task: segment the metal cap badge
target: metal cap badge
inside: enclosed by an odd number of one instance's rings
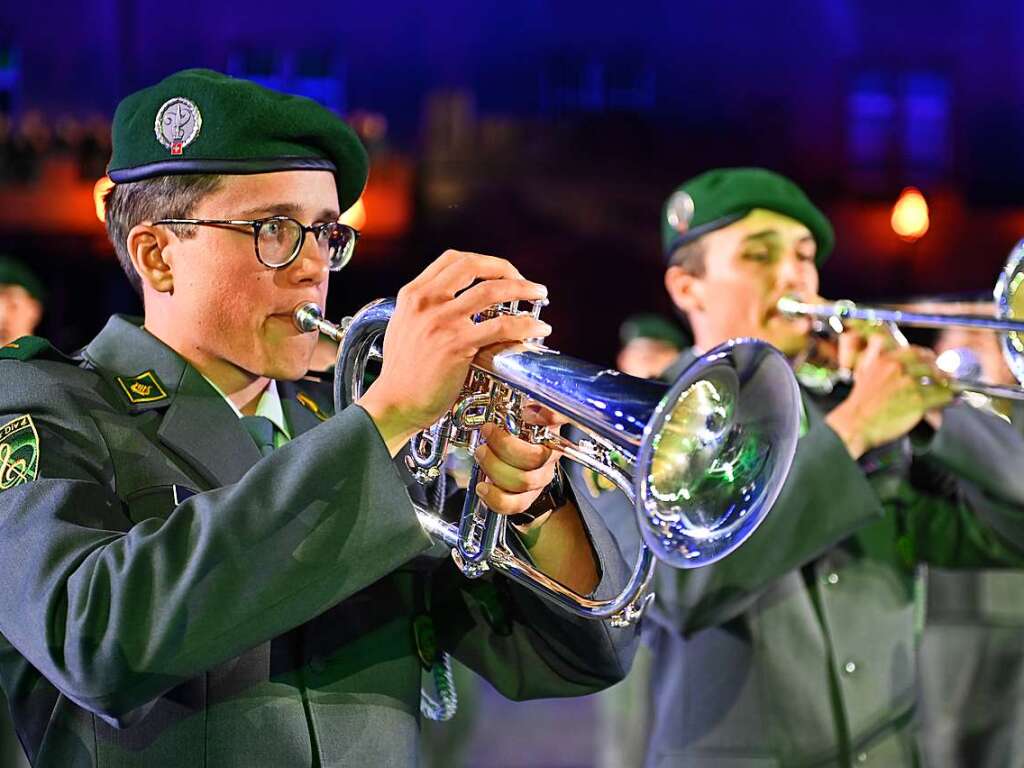
[[[680,190],[672,194],[666,204],[665,214],[667,222],[671,227],[681,233],[686,232],[695,212],[695,205],[693,199],[687,192]]]
[[[171,155],[182,155],[185,147],[192,143],[198,135],[202,124],[201,114],[195,103],[183,97],[176,97],[165,102],[158,111],[155,122],[155,131],[157,139],[170,150]]]

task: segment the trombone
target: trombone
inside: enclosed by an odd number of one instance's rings
[[[1004,316],[966,315],[916,312],[900,309],[858,305],[848,300],[820,303],[808,303],[793,297],[783,297],[776,303],[780,312],[791,317],[808,317],[819,321],[837,335],[845,330],[844,321],[858,321],[887,328],[900,346],[906,345],[906,340],[898,326],[942,329],[956,327],[992,330],[1003,334],[1005,339],[1014,338],[1019,334],[1024,335],[1024,322],[1012,320]],[[1024,400],[1024,387],[991,384],[968,379],[952,379],[943,383],[955,394],[974,393],[987,397],[1014,400]],[[1003,341],[1004,356],[1008,356],[1007,350],[1016,348]],[[1017,370],[1024,370],[1024,365],[1010,368],[1020,381]],[[1024,356],[1024,351],[1013,353]]]
[[[487,509],[475,492],[481,469],[474,463],[459,523],[447,522],[437,511],[417,505],[416,512],[426,532],[449,547],[456,565],[470,579],[494,569],[579,617],[608,620],[613,626],[628,626],[638,620],[654,595],[647,593],[657,559],[677,568],[694,568],[717,561],[741,545],[764,519],[782,488],[795,452],[799,426],[800,401],[796,381],[787,360],[771,346],[755,340],[734,340],[719,346],[693,364],[671,385],[633,377],[564,355],[533,339],[523,343],[488,348],[477,355],[455,404],[439,421],[414,437],[405,461],[415,481],[427,485],[442,474],[447,451],[455,446],[475,450],[482,425],[493,422],[516,435],[603,475],[625,494],[633,507],[644,543],[627,584],[617,596],[607,599],[581,595],[551,578],[517,555],[506,539],[506,518]],[[338,325],[326,321],[319,307],[311,302],[295,307],[294,322],[301,331],[321,331],[341,343],[335,374],[335,407],[339,411],[362,396],[369,363],[382,359],[383,337],[396,305],[394,299],[380,299]],[[587,435],[575,442],[546,427],[527,423],[523,417],[528,401],[535,401],[563,415]],[[544,301],[520,310],[519,301],[494,306],[478,320],[503,314],[539,314]]]
[[[815,319],[837,334],[844,331],[843,320],[852,320],[887,326],[898,343],[907,344],[898,326],[933,328],[960,327],[991,330],[1000,334],[1000,344],[1006,364],[1020,384],[1024,385],[1024,321],[1015,318],[1024,318],[1024,292],[1020,289],[1024,282],[1024,238],[1012,249],[1001,271],[993,292],[996,310],[994,315],[953,314],[909,311],[908,309],[860,306],[848,300],[829,303],[808,303],[793,297],[782,297],[777,305],[780,312],[791,317],[809,317]],[[1012,400],[1024,400],[1024,386],[1011,386],[985,383],[967,379],[952,379],[946,383],[955,394],[977,394],[985,397]]]

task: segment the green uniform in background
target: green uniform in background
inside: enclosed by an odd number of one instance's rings
[[[356,405],[333,417],[324,386],[277,382],[291,439],[264,459],[228,403],[182,358],[131,321],[116,316],[78,358],[64,358],[39,340],[23,338],[0,359],[0,529],[0,675],[22,741],[35,767],[180,766],[399,766],[416,762],[422,655],[430,653],[430,628],[440,645],[512,698],[578,695],[599,689],[623,677],[634,633],[570,617],[500,578],[467,581],[422,531],[405,485],[368,415]],[[592,510],[582,509],[602,570],[601,595],[617,592],[627,577],[611,538]]]
[[[958,571],[931,567],[928,576],[927,616],[920,656],[922,743],[928,768],[1007,768],[1024,765],[1024,572],[1013,570]],[[1013,422],[1019,430],[1024,421],[1019,402],[1014,405]]]
[[[774,508],[751,538],[731,556],[703,569],[678,571],[659,566],[656,581],[657,602],[648,612],[644,635],[654,655],[650,691],[653,719],[631,723],[635,734],[647,734],[646,765],[710,768],[752,768],[875,765],[890,767],[918,765],[920,757],[914,723],[918,676],[916,662],[924,609],[922,563],[961,568],[1022,565],[1024,540],[1024,438],[1001,419],[961,404],[945,409],[943,427],[914,453],[909,438],[868,453],[858,465],[822,417],[832,404],[804,392],[806,424],[788,480]],[[635,551],[633,515],[620,493],[609,490],[595,500],[629,553]],[[687,352],[665,377],[673,380],[695,357]],[[580,473],[572,477],[580,496]]]

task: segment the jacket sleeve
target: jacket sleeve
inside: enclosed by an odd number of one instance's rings
[[[745,611],[770,584],[783,575],[813,560],[861,527],[878,519],[883,513],[881,503],[860,467],[850,456],[841,440],[827,425],[815,407],[805,399],[807,430],[800,439],[790,472],[775,505],[755,532],[733,553],[713,564],[693,569],[674,570],[664,565],[658,565],[656,584],[657,607],[662,617],[687,633],[727,622]],[[614,492],[618,505],[603,504],[604,514],[635,517],[622,493]],[[636,542],[625,542],[624,550],[636,549]],[[620,522],[615,528],[622,530],[625,526]]]
[[[63,386],[59,380],[29,363],[0,362],[0,425],[27,413],[38,432],[39,477],[0,492],[0,631],[27,660],[73,701],[118,726],[124,716],[198,673],[301,624],[395,569],[430,545],[375,427],[365,412],[353,406],[258,462],[238,483],[193,496],[174,508],[167,519],[151,518],[132,525],[130,508],[111,491],[113,467],[102,437],[89,413],[103,402]]]
[[[945,567],[1020,567],[1024,562],[1024,438],[1017,427],[991,413],[960,403],[945,409],[941,427],[926,444],[917,447],[915,486],[902,494],[905,522],[916,558]]]
[[[578,618],[501,575],[469,581],[450,563],[435,573],[431,589],[432,610],[441,646],[491,682],[503,695],[515,700],[583,695],[602,689],[623,679],[632,661],[638,636],[637,625],[617,629],[604,620]],[[614,598],[626,584],[630,572],[603,521],[586,499],[576,501],[600,566],[600,582],[591,597],[601,599]]]

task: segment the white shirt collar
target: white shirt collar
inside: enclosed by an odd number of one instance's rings
[[[265,417],[270,420],[286,439],[290,440],[292,436],[286,422],[280,397],[275,380],[270,380],[268,385],[263,392],[258,403],[255,415]],[[212,381],[204,376],[208,382],[218,394],[220,394],[240,419],[244,415],[231,399]]]

